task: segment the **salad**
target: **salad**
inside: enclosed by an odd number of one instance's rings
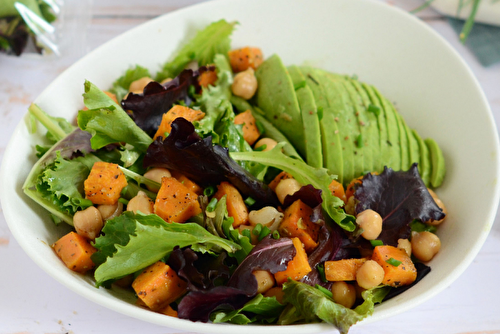
[[[374,87],[361,82],[355,77],[336,74],[308,66],[284,66],[278,54],[266,58],[257,47],[230,48],[230,37],[235,25],[220,19],[199,32],[153,77],[147,68],[138,65],[129,69],[105,91],[88,81],[84,82],[83,105],[77,116],[77,127],[64,119],[52,117],[32,103],[29,115],[47,128],[46,143],[35,146],[39,158],[22,188],[26,194],[49,211],[56,224],[67,223],[75,229],[50,246],[69,269],[95,278],[97,288],[121,287],[137,294],[137,304],[152,311],[193,321],[241,324],[289,324],[327,321],[345,334],[351,326],[374,312],[374,305],[402,293],[423,278],[431,270],[426,264],[440,249],[440,239],[433,233],[446,216],[446,207],[431,189],[441,185],[446,170],[440,147],[431,139],[423,139],[408,126],[393,105]]]

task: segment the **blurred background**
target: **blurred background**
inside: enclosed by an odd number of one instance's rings
[[[46,2],[60,9],[57,20],[53,22],[54,32],[45,37],[56,46],[49,52],[37,53],[33,42],[29,42],[21,56],[0,52],[0,164],[8,141],[16,126],[22,119],[30,103],[60,74],[80,58],[97,47],[126,31],[157,16],[191,5],[203,2],[203,0],[52,0]],[[0,334],[15,333],[144,333],[176,333],[180,331],[171,330],[126,317],[92,303],[63,287],[37,267],[24,253],[10,234],[4,218],[0,213],[0,315]],[[500,265],[500,227],[497,222],[480,253],[469,268],[453,285],[436,297],[411,311],[392,318],[385,322],[352,328],[351,333],[477,333],[500,334],[500,306],[495,278],[486,279],[479,274],[488,272],[488,268]],[[380,1],[407,11],[415,10],[415,15],[425,22],[449,42],[471,68],[482,87],[490,104],[498,128],[500,124],[500,27],[479,23],[477,19],[500,25],[500,1],[496,0],[372,0]],[[0,0],[0,47],[4,45],[12,18],[7,10],[13,6],[14,0]],[[453,18],[459,11],[462,18],[468,18],[475,5],[479,5],[475,25],[468,36],[469,30],[464,28],[465,21]],[[18,1],[29,7],[30,0]],[[457,305],[456,300],[465,300]],[[42,0],[33,0],[34,4]]]

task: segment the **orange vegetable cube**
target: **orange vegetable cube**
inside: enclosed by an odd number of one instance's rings
[[[184,294],[187,290],[187,283],[178,276],[175,271],[166,264],[160,261],[159,261],[143,270],[143,272],[132,282],[132,287],[135,291],[141,301],[154,311],[158,311],[166,308],[171,303]]]
[[[249,145],[253,145],[257,140],[260,136],[260,133],[257,127],[255,119],[252,114],[250,110],[244,112],[237,115],[234,120],[234,124],[242,124],[243,136],[245,140]]]
[[[203,192],[203,188],[202,188],[197,184],[192,181],[182,174],[179,173],[175,171],[171,171],[171,175],[179,181],[185,186],[188,188],[191,193],[196,193],[194,194],[201,195]]]
[[[181,223],[193,216],[202,212],[198,202],[196,194],[192,193],[188,188],[175,178],[171,177],[163,177],[160,189],[158,193],[154,206],[154,213],[156,214],[168,222],[174,222]]]
[[[277,284],[282,284],[287,281],[288,277],[294,280],[300,280],[312,270],[308,262],[308,258],[301,241],[297,238],[292,238],[293,243],[296,250],[296,254],[292,260],[288,262],[287,267],[285,271],[278,272],[274,274]]]
[[[234,186],[227,182],[223,182],[218,185],[218,191],[213,196],[219,200],[226,194],[226,201],[227,209],[229,217],[233,217],[234,220],[233,225],[234,229],[239,226],[248,222],[248,210],[240,193]]]
[[[120,194],[123,188],[128,184],[125,176],[117,164],[102,162],[95,162],[88,177],[84,182],[84,188],[87,199],[91,200],[93,204],[101,204],[112,205],[116,203],[120,197]]]
[[[243,47],[245,48],[236,49],[229,51],[228,54],[233,72],[235,73],[247,70],[250,67],[254,69],[254,70],[258,68],[263,61],[263,56],[262,52],[259,48],[251,47]]]
[[[57,255],[69,269],[83,274],[89,270],[93,269],[95,265],[91,259],[91,255],[97,251],[89,242],[86,238],[74,232],[70,232],[55,242],[52,246]]]
[[[200,86],[204,87],[208,87],[210,85],[214,85],[218,78],[216,73],[215,70],[210,71],[210,70],[202,72],[198,78],[198,82]]]
[[[333,195],[341,199],[342,199],[343,202],[346,203],[346,196],[343,185],[337,181],[333,179],[329,186],[329,189]]]
[[[175,310],[169,305],[166,307],[158,312],[169,316],[176,317],[177,319],[178,315],[178,312]]]
[[[171,133],[171,125],[174,120],[181,117],[191,122],[197,121],[202,119],[205,115],[205,113],[199,110],[195,110],[190,108],[179,105],[175,105],[166,113],[162,115],[162,120],[158,129],[153,139],[155,139],[160,136],[165,137],[165,133]]]
[[[411,284],[416,280],[417,272],[415,267],[411,259],[407,254],[405,250],[390,246],[385,245],[375,247],[372,256],[372,260],[376,261],[383,268],[385,273],[382,284],[389,285],[394,287],[398,287]],[[386,261],[392,259],[402,262],[397,266],[395,266],[386,262]]]
[[[281,180],[293,178],[294,177],[290,174],[284,171],[282,171],[268,184],[270,185],[268,185],[271,190],[275,191],[276,187],[279,183]]]
[[[304,245],[306,252],[310,252],[317,247],[318,234],[320,227],[318,224],[311,222],[310,217],[312,214],[312,209],[300,200],[297,200],[285,210],[283,219],[278,228],[281,235],[299,238]]]
[[[325,276],[328,281],[351,281],[356,280],[356,274],[359,268],[365,263],[367,259],[363,258],[358,259],[352,258],[354,259],[344,259],[336,261],[325,261]]]

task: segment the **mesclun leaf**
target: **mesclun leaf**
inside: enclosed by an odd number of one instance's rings
[[[182,118],[178,118],[172,122],[172,130],[168,137],[163,140],[160,136],[150,145],[144,159],[144,167],[162,167],[178,171],[203,186],[218,184],[223,181],[229,181],[246,197],[250,196],[257,201],[256,205],[261,207],[266,205],[279,206],[276,196],[272,190],[244,169],[229,157],[227,148],[212,144],[211,137],[201,139],[190,122]]]
[[[211,248],[221,248],[229,252],[233,252],[239,249],[239,246],[230,241],[214,236],[198,225],[194,223],[186,223],[182,224],[174,223],[167,224],[166,226],[157,226],[145,225],[136,221],[135,235],[131,236],[129,241],[126,246],[119,245],[115,245],[117,251],[95,270],[95,278],[98,285],[108,280],[124,276],[133,273],[154,263],[172,252],[175,246],[184,247],[188,246],[201,245]],[[141,219],[162,219],[152,214]]]
[[[284,296],[284,300],[293,305],[306,322],[312,322],[323,321],[331,324],[337,327],[341,334],[346,334],[352,325],[372,314],[376,303],[380,303],[384,298],[390,289],[390,287],[384,287],[376,288],[363,292],[363,296],[364,302],[353,310],[336,303],[319,290],[306,284],[290,280],[283,285]],[[281,317],[279,323],[291,323]],[[295,312],[289,312],[293,317]]]
[[[411,230],[410,224],[414,219],[424,222],[431,219],[436,220],[443,219],[445,215],[442,211],[436,204],[419,175],[416,162],[415,162],[407,172],[396,172],[391,169],[386,167],[383,172],[379,175],[366,174],[355,193],[355,199],[359,201],[356,207],[356,212],[361,212],[368,209],[371,209],[379,213],[383,220],[383,226],[382,231],[378,239],[383,241],[387,245],[397,246],[398,239],[407,239],[410,235]]]
[[[121,103],[124,109],[132,111],[132,117],[137,125],[143,130],[151,136],[155,134],[161,122],[163,114],[169,111],[176,102],[183,101],[188,105],[191,101],[189,95],[189,88],[193,85],[198,85],[198,71],[195,72],[189,69],[183,71],[176,77],[163,85],[157,82],[150,82],[144,89],[143,94],[138,94],[130,93]]]
[[[264,165],[271,166],[290,173],[300,184],[305,185],[311,184],[314,188],[322,190],[323,208],[334,221],[343,228],[349,231],[353,231],[356,226],[354,222],[354,217],[346,214],[341,208],[344,204],[342,200],[332,195],[328,188],[333,178],[324,168],[314,168],[301,161],[291,158],[283,154],[281,150],[283,145],[280,142],[273,150],[262,152],[231,152],[230,157],[238,161],[242,160],[258,162]]]
[[[259,294],[248,302],[241,308],[230,312],[224,311],[217,311],[212,314],[211,317],[213,323],[230,323],[237,324],[260,323],[273,323],[278,317],[285,307],[285,306],[277,301],[275,297],[265,297],[261,294]]]
[[[121,101],[125,95],[129,94],[129,88],[131,83],[144,77],[151,77],[150,73],[148,69],[138,65],[134,67],[127,70],[124,75],[119,78],[113,83],[113,87],[110,90],[110,92],[115,94],[118,101]]]
[[[211,64],[216,54],[227,54],[230,48],[230,36],[234,28],[235,22],[228,23],[226,20],[220,20],[209,25],[205,28],[197,33],[195,37],[190,40],[187,44],[182,47],[173,60],[164,64],[161,71],[157,75],[156,80],[159,82],[167,78],[175,78],[191,61],[196,60],[200,66]]]

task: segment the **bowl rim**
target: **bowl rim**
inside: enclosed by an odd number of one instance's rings
[[[111,310],[145,321],[155,324],[179,329],[212,333],[218,333],[236,329],[240,331],[244,329],[240,325],[224,324],[208,324],[173,318],[168,318],[167,325],[164,315],[159,314],[127,304],[120,304],[107,296],[96,293],[90,295],[75,288],[71,282],[64,279],[43,262],[39,260],[40,256],[34,251],[19,232],[15,225],[16,216],[7,204],[4,208],[4,215],[10,230],[21,247],[38,266],[63,285],[80,295]],[[492,227],[497,210],[500,197],[500,184],[496,183],[488,216],[489,225],[481,231],[481,235],[472,246],[464,259],[440,284],[438,288],[432,290],[425,294],[413,299],[411,303],[407,303],[397,309],[387,310],[378,318],[368,317],[359,323],[366,324],[404,312],[430,299],[443,290],[460,276],[471,263],[483,245]],[[500,151],[499,139],[493,116],[485,95],[472,71],[465,61],[446,40],[429,26],[414,16],[401,9],[379,2],[367,0],[355,0],[361,3],[369,3],[373,5],[382,7],[399,15],[404,15],[429,33],[433,38],[437,38],[450,53],[461,63],[480,96],[489,120],[490,130],[494,134],[496,152]],[[112,41],[116,43],[126,38],[127,34],[136,31],[170,18],[196,9],[205,7],[209,8],[215,4],[228,3],[233,3],[235,0],[216,0],[208,2],[200,3],[169,12],[126,31],[101,45],[74,63],[49,84],[38,96],[35,101],[52,89],[63,76],[74,68],[85,62],[89,56],[100,52]],[[318,324],[306,324],[292,325],[295,333],[305,333],[318,332],[333,329],[329,324],[320,323]],[[6,148],[4,157],[8,157],[15,148],[14,138],[19,136],[25,125],[22,119],[17,126]],[[251,325],[251,329],[267,330],[271,328],[277,334],[290,332],[290,326],[275,326]],[[0,187],[0,199],[2,203],[9,203],[10,190],[5,187]],[[4,162],[0,168],[0,183],[4,184],[8,177]],[[497,153],[494,160],[496,167],[500,166],[500,157]],[[496,180],[500,178],[500,169],[496,168]]]

